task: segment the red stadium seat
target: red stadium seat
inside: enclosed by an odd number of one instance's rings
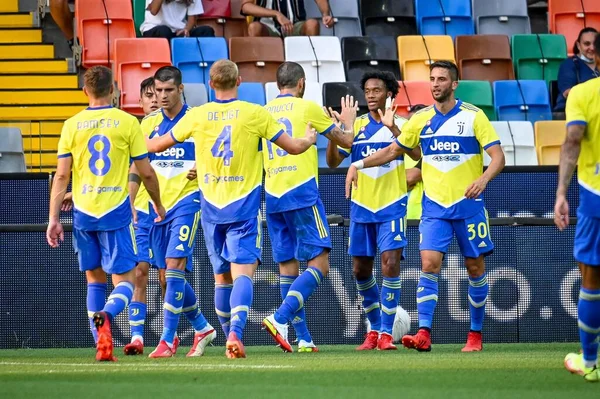
[[[81,65],[86,68],[98,65],[110,66],[114,59],[114,41],[121,38],[135,38],[136,36],[132,12],[132,5],[130,1],[118,0],[88,0],[75,2],[75,13],[77,38],[81,49]]]
[[[398,107],[395,114],[408,118],[411,107],[418,104],[422,104],[427,106],[432,105],[434,101],[431,93],[430,82],[426,81],[399,81],[400,88],[399,91],[394,99],[394,105]]]
[[[565,36],[570,55],[572,56],[571,49],[577,38],[580,31],[585,27],[592,27],[600,30],[600,0],[548,0],[548,13],[550,33],[562,34]]]
[[[231,17],[231,4],[230,0],[202,0],[202,4],[204,9],[204,13],[203,16],[208,17],[224,17],[226,18]]]
[[[135,115],[143,116],[143,112],[139,104],[139,87],[141,82],[145,79],[151,76],[161,67],[171,65],[170,50],[168,39],[158,38],[135,38],[133,39],[117,39],[115,42],[115,53],[116,75],[117,84],[120,91],[120,104],[122,109]]]
[[[487,80],[491,82],[499,80],[514,80],[514,73],[509,38],[504,35],[469,35],[469,36],[456,36],[456,59],[458,64],[460,75],[462,80]]]
[[[227,39],[227,40],[233,37],[243,37],[247,36],[247,22],[246,17],[241,14],[241,0],[228,0],[225,2],[230,3],[229,15],[225,16],[204,14],[197,18],[197,25],[208,26],[213,28],[216,36],[223,37]],[[206,6],[210,1],[206,0],[203,2],[206,12]],[[221,14],[225,14],[227,12],[221,12]],[[220,12],[214,11],[218,14]]]
[[[280,38],[270,37],[235,37],[230,39],[229,46],[229,51],[230,59],[238,65],[240,75],[245,82],[258,82],[265,83],[272,81],[280,64],[284,61],[284,49],[283,42]]]

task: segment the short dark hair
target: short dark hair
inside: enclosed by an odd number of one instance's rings
[[[423,104],[416,104],[411,106],[409,112],[416,112],[422,109],[427,108],[427,106]]]
[[[296,87],[300,79],[305,78],[305,73],[301,65],[295,62],[288,62],[283,63],[278,67],[276,75],[277,85],[279,89],[286,88],[291,88]]]
[[[459,79],[459,73],[458,68],[455,63],[454,63],[450,61],[444,61],[446,60],[442,61],[437,61],[431,64],[430,67],[430,72],[435,68],[440,68],[445,69],[449,72],[451,80],[452,81],[458,81]]]
[[[84,75],[84,84],[90,94],[96,98],[101,98],[109,96],[113,85],[113,77],[111,69],[104,66],[93,66],[86,71]]]
[[[597,34],[597,35],[594,42],[595,52],[596,56],[600,58],[600,34]]]
[[[383,81],[387,91],[392,92],[391,98],[394,99],[397,94],[399,90],[399,84],[394,74],[388,71],[370,71],[363,74],[361,81],[361,88],[364,92],[365,86],[367,81],[371,79],[377,79]]]
[[[576,40],[574,44],[573,45],[573,52],[574,56],[579,54],[579,50],[577,46],[577,43],[581,41],[583,35],[587,33],[595,33],[596,35],[596,40],[598,36],[598,32],[595,28],[591,27],[585,27],[580,31]]]
[[[175,85],[178,86],[182,83],[182,76],[181,71],[177,68],[173,66],[166,66],[159,68],[156,72],[154,76],[154,80],[157,80],[161,82],[168,82],[169,80],[173,80]]]
[[[153,89],[155,84],[154,81],[154,77],[148,77],[141,82],[140,87],[140,96],[143,96],[146,91],[150,88],[152,88]]]

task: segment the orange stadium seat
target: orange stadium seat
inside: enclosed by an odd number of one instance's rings
[[[434,102],[431,92],[430,83],[429,81],[399,81],[400,88],[399,91],[394,99],[394,105],[399,107],[396,110],[396,114],[406,118],[409,116],[410,108],[415,105],[421,104],[428,106]]]
[[[498,80],[510,80],[514,79],[514,74],[513,65],[511,57],[511,49],[508,36],[502,35],[469,35],[469,36],[456,36],[456,57],[458,64],[461,79],[466,80],[487,80],[491,82]]]
[[[444,60],[455,61],[453,40],[450,36],[427,36],[415,35],[413,36],[399,36],[397,40],[400,66],[403,80],[418,81],[429,81],[429,65],[435,61]]]
[[[198,17],[196,23],[203,26],[209,26],[213,28],[216,36],[223,37],[227,39],[234,37],[243,37],[247,36],[247,22],[246,17],[241,14],[241,0],[231,0],[230,15],[225,16],[202,14],[204,15]],[[223,2],[223,0],[218,0],[217,2]],[[226,11],[220,13],[225,15]],[[203,2],[205,5],[209,2]],[[229,0],[225,0],[228,4]]]
[[[142,109],[139,105],[139,90],[140,82],[151,76],[161,67],[171,65],[170,49],[168,40],[163,38],[135,38],[133,39],[116,39],[115,44],[116,79],[120,93],[120,103],[122,109],[135,115],[143,115]]]
[[[270,37],[235,37],[230,39],[229,44],[229,49],[230,59],[238,65],[239,71],[243,81],[250,82],[258,82],[265,83],[272,81],[280,64],[284,61],[284,49],[283,42],[280,38]]]
[[[540,165],[558,165],[560,157],[560,149],[566,137],[566,125],[565,121],[539,121],[535,123],[535,141],[537,157]]]
[[[121,38],[136,38],[135,27],[132,12],[132,5],[130,1],[116,0],[88,0],[75,2],[76,35],[81,49],[80,62],[83,67],[87,68],[97,65],[109,66],[114,60],[114,41]]]
[[[571,49],[576,40],[581,29],[585,27],[592,27],[600,30],[600,0],[548,0],[548,9],[549,27],[550,33],[561,34],[565,36],[570,55],[572,56]]]

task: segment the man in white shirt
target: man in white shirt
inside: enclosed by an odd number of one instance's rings
[[[204,11],[201,0],[146,0],[146,5],[145,18],[143,23],[140,27],[143,37],[161,37],[169,39],[176,37],[215,37],[214,30],[208,26],[201,26],[195,27],[196,16],[203,14]]]

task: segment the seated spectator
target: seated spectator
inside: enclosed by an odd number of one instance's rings
[[[586,27],[580,31],[578,38],[574,45],[573,50],[574,56],[564,60],[559,69],[557,81],[559,92],[554,112],[564,112],[566,104],[566,99],[572,87],[591,79],[600,76],[599,70],[595,67],[594,54],[594,41],[598,33],[596,29],[590,27]]]
[[[69,7],[69,0],[50,0],[49,3],[50,13],[54,21],[61,30],[69,43],[69,47],[73,47],[74,41],[74,29],[73,25],[74,15],[71,11]]]
[[[277,37],[292,36],[318,36],[320,33],[320,26],[317,20],[313,19],[306,20],[306,12],[304,6],[304,0],[297,0],[293,1],[285,0],[243,0],[241,10],[243,15],[255,17],[260,20],[251,22],[248,27],[249,36],[253,37],[264,36],[273,36]],[[332,27],[334,23],[327,0],[307,0],[316,2],[322,14],[322,22],[328,28]]]
[[[204,10],[202,5],[201,0],[146,0],[146,8],[144,21],[140,27],[143,37],[158,37],[170,39],[174,37],[215,37],[214,31],[211,27],[205,26],[201,26],[195,27],[196,16],[203,14]]]

